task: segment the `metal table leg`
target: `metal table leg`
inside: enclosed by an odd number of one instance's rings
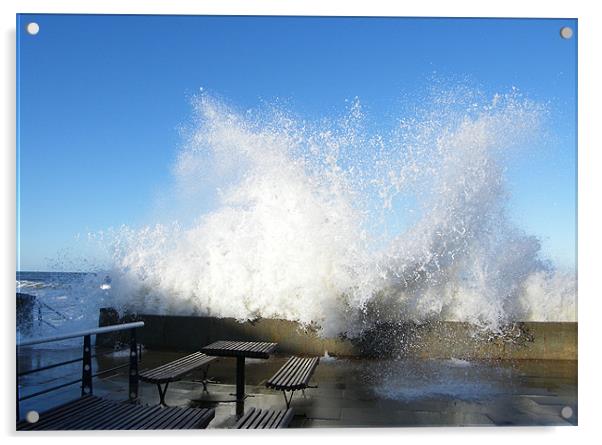
[[[244,413],[245,386],[245,356],[238,356],[237,359],[236,386],[236,415],[241,417]]]

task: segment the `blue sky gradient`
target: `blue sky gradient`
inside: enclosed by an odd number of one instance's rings
[[[508,173],[512,216],[519,226],[543,239],[544,253],[559,264],[571,267],[575,265],[577,20],[335,18],[48,15],[25,14],[17,17],[18,73],[18,269],[23,270],[48,270],[61,267],[59,258],[66,253],[85,257],[87,253],[75,240],[80,235],[126,224],[135,226],[151,222],[155,197],[171,183],[170,167],[182,141],[177,128],[191,118],[190,98],[202,87],[243,108],[254,108],[262,101],[284,100],[298,115],[318,118],[340,113],[346,101],[357,96],[368,107],[370,114],[388,116],[404,96],[428,87],[428,78],[468,79],[488,94],[503,93],[515,86],[528,97],[549,105],[551,136],[547,145],[510,166]],[[569,25],[576,33],[572,40],[560,39],[559,28]],[[40,34],[30,37],[24,28],[31,20],[40,24]]]

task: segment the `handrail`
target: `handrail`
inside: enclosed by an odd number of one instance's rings
[[[73,338],[86,336],[120,331],[143,327],[145,322],[140,321],[139,322],[135,322],[116,325],[102,327],[93,329],[55,336],[28,340],[18,343],[16,347],[28,346],[38,344],[58,341]]]
[[[128,365],[119,366],[92,374],[92,358],[96,355],[92,355],[91,336],[94,335],[129,330],[130,334],[129,346],[129,386],[128,391],[130,400],[134,402],[138,397],[138,361],[140,356],[136,339],[136,329],[144,326],[144,322],[134,322],[117,325],[107,326],[73,333],[25,341],[18,344],[16,360],[17,364],[16,383],[16,412],[17,420],[20,420],[20,402],[29,399],[81,382],[81,396],[92,395],[92,384],[93,378],[124,367]],[[64,339],[83,337],[83,351],[82,358],[65,361],[22,373],[19,373],[19,347],[64,340]],[[82,361],[82,378],[21,397],[19,381],[20,376],[61,366]]]
[[[35,373],[40,372],[74,363],[83,361],[83,356],[78,358],[74,359],[52,364],[38,368],[31,369],[18,373],[18,377],[21,377]],[[125,350],[125,348],[117,350],[111,350],[101,353],[96,353],[91,355],[90,359],[106,356],[106,355]],[[140,360],[142,356],[142,345],[138,345],[138,354]]]
[[[59,316],[65,320],[69,320],[67,316],[60,312],[55,309],[47,304],[39,300],[36,300],[36,303],[40,306],[45,308],[51,311]]]

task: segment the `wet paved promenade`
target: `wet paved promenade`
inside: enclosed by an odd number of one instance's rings
[[[296,391],[292,404],[296,414],[290,426],[304,428],[329,427],[372,427],[536,425],[577,425],[577,363],[573,361],[532,361],[468,362],[461,360],[385,360],[333,359],[322,359],[312,379],[320,388],[306,390],[305,396]],[[185,380],[170,384],[166,400],[169,405],[184,405],[216,408],[216,416],[208,428],[227,428],[234,424],[235,404],[220,402],[234,397],[235,359],[221,358],[211,364],[209,375],[220,383],[209,385],[209,393],[202,393],[201,372],[189,374]],[[275,356],[267,360],[247,360],[246,370],[247,392],[245,407],[285,408],[282,393],[266,389],[264,383],[286,360],[286,356]],[[22,381],[28,393],[78,377],[81,372],[79,363],[37,376],[26,376]],[[127,399],[127,370],[123,369],[94,380],[94,394],[119,400]],[[79,349],[69,350],[23,351],[20,361],[22,370],[78,356]],[[79,396],[79,390],[76,386],[23,402],[22,413],[32,409],[43,411],[49,407]],[[153,367],[179,357],[185,353],[144,351],[141,367]],[[127,360],[127,353],[120,352],[96,359],[95,371],[111,368]],[[157,404],[159,399],[156,386],[140,382],[140,399],[142,403]]]

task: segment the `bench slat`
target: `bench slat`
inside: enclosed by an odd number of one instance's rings
[[[17,430],[29,430],[33,429],[35,425],[43,425],[48,423],[62,415],[69,416],[73,412],[77,411],[78,408],[82,408],[89,404],[94,403],[94,398],[89,396],[85,396],[74,401],[57,406],[53,411],[48,413],[35,424],[31,424],[25,421],[21,421],[17,426]]]
[[[291,358],[285,364],[270,381],[275,384],[279,384],[285,381],[288,376],[296,370],[297,363],[299,359],[296,357]]]
[[[292,390],[305,389],[308,385],[311,378],[319,362],[319,357],[308,358],[292,357],[265,383],[267,387],[279,390]]]
[[[185,366],[190,363],[193,363],[202,359],[205,355],[201,353],[195,353],[190,355],[189,355],[167,363],[159,366],[152,369],[152,372],[159,372],[168,370],[174,368]]]
[[[153,429],[169,429],[169,425],[176,425],[181,419],[186,417],[188,413],[186,411],[178,410],[174,407],[170,407],[167,409],[171,410],[171,414],[166,416],[155,416],[151,424]]]
[[[249,420],[252,416],[255,410],[255,408],[252,408],[248,410],[247,411],[243,416],[238,422],[237,424],[237,428],[242,428]]]
[[[282,417],[279,421],[276,427],[277,428],[279,429],[286,428],[289,424],[293,418],[294,414],[293,409],[289,407],[284,413]]]
[[[306,365],[300,370],[295,383],[296,386],[306,386],[309,382],[310,379],[314,372],[318,362],[316,357],[307,361]]]
[[[72,412],[68,415],[62,415],[54,417],[52,420],[43,425],[43,429],[47,430],[64,429],[68,429],[68,427],[76,422],[76,421],[89,418],[99,411],[108,406],[108,401],[100,400],[94,400],[92,404],[88,404],[80,409]],[[34,425],[32,429],[38,429],[37,426],[42,427],[42,424],[38,425]],[[39,418],[43,418],[41,414]]]
[[[110,426],[118,418],[129,411],[129,406],[117,406],[110,409],[97,410],[92,416],[82,420],[72,425],[69,429],[76,430],[87,430],[98,429],[104,425]]]
[[[125,429],[123,430],[131,429],[135,424],[143,422],[145,418],[153,414],[153,412],[160,410],[162,408],[159,406],[149,406],[145,407],[137,412],[133,412],[123,418],[115,424],[116,425],[110,429],[120,430]]]
[[[163,372],[184,367],[192,363],[202,362],[208,359],[213,359],[201,353],[195,353],[167,363],[147,371],[148,374]]]
[[[271,429],[275,429],[279,428],[279,425],[284,416],[284,412],[282,411],[278,411],[280,412],[277,412],[272,421],[269,428]]]
[[[155,409],[150,409],[144,410],[139,417],[132,418],[125,424],[120,426],[119,430],[132,430],[137,429],[138,425],[144,424],[150,420],[165,408],[160,405],[156,405],[158,406],[151,407]]]
[[[253,358],[269,358],[270,353],[277,347],[277,343],[263,342],[235,341],[225,340],[221,340],[213,343],[202,348],[201,351],[213,356],[225,356],[234,357],[241,356]]]
[[[204,412],[200,412],[186,422],[178,426],[179,429],[188,429],[192,428],[197,424],[203,424],[208,425],[214,415],[214,412],[210,412],[209,410],[205,410]]]
[[[258,413],[250,424],[248,429],[258,429],[260,424],[264,419],[264,418],[270,414],[270,410],[263,410],[258,412]]]
[[[270,384],[277,384],[281,382],[287,375],[295,369],[295,365],[297,361],[297,357],[293,357],[287,361],[267,383]]]
[[[289,387],[295,386],[295,383],[297,380],[299,372],[306,366],[307,366],[307,362],[305,361],[300,361],[292,370],[279,384],[283,386],[291,386]]]
[[[110,405],[108,401],[99,398],[95,403],[91,404],[80,410],[74,412],[68,416],[62,416],[58,417],[43,427],[46,430],[69,430],[72,425],[79,421],[87,419],[94,416],[100,411],[109,407]]]
[[[237,423],[234,428],[239,429],[267,429],[284,428],[288,426],[293,417],[293,409],[288,409],[279,411],[250,408]]]
[[[158,367],[140,372],[139,376],[141,380],[152,383],[165,383],[180,379],[183,376],[200,367],[205,366],[212,362],[217,357],[211,357],[199,352],[183,357],[174,361]]]
[[[289,359],[274,375],[270,380],[271,381],[275,381],[281,377],[289,368],[293,366],[294,360]],[[296,359],[296,356],[292,358]]]
[[[262,420],[259,424],[257,428],[260,429],[265,429],[268,424],[271,424],[274,418],[277,414],[277,412],[273,411],[267,411],[266,415],[264,416]]]
[[[304,360],[295,370],[295,372],[293,373],[285,384],[291,387],[296,387],[303,383],[301,379],[307,369],[311,368],[311,360]]]
[[[185,375],[193,371],[198,368],[205,366],[209,364],[211,360],[205,361],[188,363],[186,366],[184,366],[172,369],[152,372],[144,372],[140,374],[140,379],[154,383],[163,381],[178,380]]]
[[[103,399],[95,396],[84,396],[84,397],[60,406],[41,414],[38,422],[32,424],[22,421],[17,424],[17,430],[90,430],[113,429],[180,429],[205,428],[213,418],[215,414],[215,409],[184,408],[180,407],[164,408],[157,406],[147,406]]]
[[[297,385],[305,385],[309,384],[309,380],[310,380],[312,375],[316,368],[318,363],[317,358],[316,359],[312,359],[308,364],[308,365],[305,369],[300,375],[298,380]]]

